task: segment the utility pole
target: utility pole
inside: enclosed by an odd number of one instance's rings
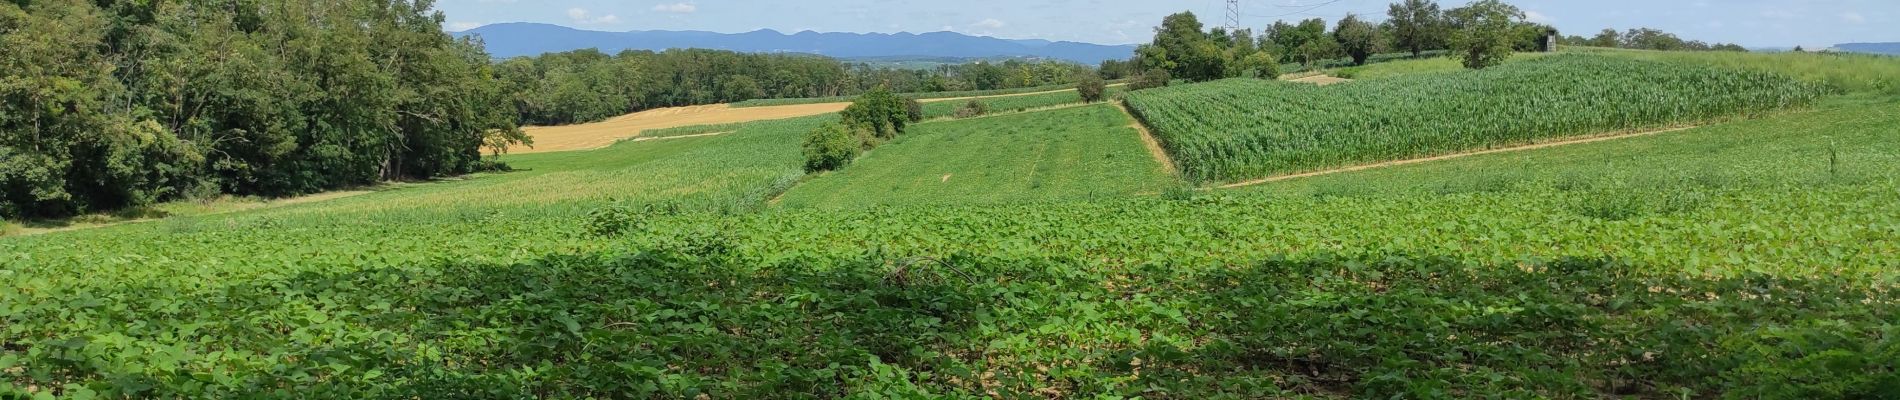
[[[1240,29],[1241,9],[1240,0],[1227,0],[1226,27],[1228,32],[1235,32]]]

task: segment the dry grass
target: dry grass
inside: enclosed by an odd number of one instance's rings
[[[733,107],[729,104],[722,104],[665,108],[648,110],[616,117],[602,122],[550,127],[525,127],[525,131],[534,138],[535,147],[510,150],[515,154],[524,154],[597,149],[606,147],[623,140],[640,136],[645,131],[693,126],[729,124],[810,116],[839,112],[849,106],[848,102],[749,107]],[[976,99],[1041,95],[1073,91],[1074,88],[1040,92],[919,100],[925,103],[964,101]]]
[[[713,125],[801,117],[842,111],[850,103],[821,103],[798,105],[735,108],[725,104],[666,108],[649,110],[613,118],[603,122],[551,127],[528,127],[523,129],[535,140],[535,148],[514,150],[510,153],[521,154],[596,149],[605,147],[625,139],[638,136],[642,131],[700,125]]]

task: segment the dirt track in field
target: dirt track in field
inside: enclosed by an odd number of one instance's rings
[[[1353,81],[1350,79],[1340,78],[1327,75],[1316,75],[1290,80],[1291,82],[1315,84],[1321,86],[1327,86],[1335,84],[1350,82]]]
[[[1526,151],[1547,148],[1623,139],[1677,132],[1697,128],[1697,126],[1682,127],[1636,132],[1617,133],[1505,148],[1452,154],[1422,158],[1393,161],[1369,164],[1319,171],[1271,177],[1219,186],[1218,189],[1231,189],[1289,180],[1342,173],[1406,165],[1491,154]]]
[[[1130,127],[1137,130],[1144,145],[1154,158],[1161,166],[1164,172],[1171,176],[1179,176],[1178,170],[1171,157],[1161,145],[1150,129],[1137,118],[1133,114],[1124,103],[1115,100],[1114,105],[1130,120]]]
[[[737,123],[792,118],[839,112],[849,106],[848,102],[753,107],[733,107],[727,104],[674,107],[648,110],[612,118],[602,122],[548,127],[523,127],[524,131],[534,139],[534,148],[510,149],[511,154],[523,154],[596,149],[605,147],[626,139],[637,137],[642,131],[692,126]],[[918,100],[927,103],[1002,97],[1027,96],[1073,91],[1073,88],[1041,92]]]

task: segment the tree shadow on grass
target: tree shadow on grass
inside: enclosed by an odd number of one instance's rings
[[[54,333],[6,349],[19,354],[33,347],[70,349],[25,363],[42,378],[0,372],[12,382],[81,382],[135,396],[241,396],[423,398],[555,397],[660,398],[831,398],[855,395],[994,397],[1087,397],[1099,394],[1161,398],[1358,397],[1568,397],[1718,395],[1851,397],[1895,394],[1896,298],[1891,289],[1848,278],[1682,277],[1599,259],[1485,266],[1430,255],[1338,260],[1268,260],[1245,266],[1122,265],[1098,259],[1024,259],[965,254],[929,261],[872,254],[845,260],[798,257],[767,262],[737,253],[731,243],[712,237],[686,238],[662,249],[638,252],[554,255],[515,264],[449,261],[425,266],[386,266],[339,273],[308,273],[228,287],[190,298],[164,298],[162,287],[132,288],[106,297],[126,311],[97,317],[89,336]],[[166,345],[198,346],[223,353],[176,364],[91,346],[115,328],[117,334]]]

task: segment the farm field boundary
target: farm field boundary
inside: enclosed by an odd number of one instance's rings
[[[1125,103],[1115,100],[1114,105],[1120,112],[1130,120],[1130,127],[1136,130],[1139,134],[1144,146],[1155,160],[1159,163],[1168,175],[1179,177],[1179,172],[1172,158],[1147,126],[1129,110]]]
[[[1668,128],[1644,131],[1616,133],[1566,140],[1478,151],[1442,155],[1430,157],[1384,162],[1302,173],[1277,176],[1241,182],[1219,186],[1218,189],[1231,189],[1289,180],[1342,173],[1423,163],[1492,154],[1527,151],[1548,148],[1591,143],[1656,135],[1690,130],[1701,126],[1681,126]]]
[[[849,106],[850,102],[835,102],[751,107],[737,107],[727,104],[675,107],[647,110],[593,123],[544,127],[524,127],[525,131],[535,139],[535,147],[510,151],[515,154],[526,154],[600,149],[629,138],[636,138],[646,131],[704,125],[718,125],[793,118],[840,112]],[[1073,88],[1051,91],[918,100],[923,103],[934,103],[969,100],[1043,95],[1073,91]]]

